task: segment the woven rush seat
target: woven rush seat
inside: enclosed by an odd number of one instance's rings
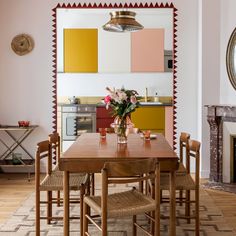
[[[137,215],[142,213],[145,212],[153,211],[154,208],[155,210],[156,203],[155,205],[155,200],[148,197],[137,191],[136,189],[132,189],[132,190],[108,195],[107,202],[107,216],[110,217],[119,217]],[[84,198],[84,202],[91,206],[94,211],[98,214],[102,214],[101,201],[101,196],[87,196]]]
[[[88,174],[86,173],[69,173],[69,176],[72,177],[72,176],[76,177],[76,175],[79,179],[80,178],[86,175],[87,179],[88,178]],[[55,167],[52,172],[55,174],[53,175],[62,176],[63,176],[63,171],[61,171],[59,170],[59,166],[58,165],[56,166]]]
[[[150,158],[151,159],[134,160],[126,161],[106,162],[101,170],[102,176],[102,188],[100,196],[92,196],[86,195],[84,196],[83,219],[83,235],[91,235],[89,232],[90,227],[89,222],[95,226],[101,233],[104,236],[110,235],[108,231],[108,218],[115,218],[132,217],[132,225],[133,235],[141,235],[137,231],[138,229],[147,235],[152,236],[160,235],[160,166],[155,160]],[[139,191],[135,187],[141,182],[146,181],[150,181],[155,178],[152,194],[152,196]],[[133,188],[127,191],[124,190],[116,193],[111,193],[111,188],[109,192],[109,188],[115,184],[118,185],[130,184]],[[136,218],[139,214],[145,215],[148,219],[149,227],[144,226],[142,222]]]
[[[57,172],[53,172],[49,175],[46,175],[46,176],[43,180],[40,185],[40,191],[62,191],[63,189],[63,177],[62,179],[63,172],[59,172],[55,171]],[[86,183],[88,176],[87,174],[80,174],[78,179],[78,174],[71,174],[69,180],[70,178],[69,186],[71,190],[79,190],[81,185]]]
[[[194,181],[190,175],[188,174],[186,175],[176,175],[175,182],[176,180],[176,190],[195,190],[196,186]],[[161,190],[169,190],[169,184],[170,180],[168,175],[162,176],[161,174],[161,178],[160,185]]]

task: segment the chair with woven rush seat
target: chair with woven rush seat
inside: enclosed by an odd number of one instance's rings
[[[83,222],[84,224],[83,228],[84,230],[83,235],[89,235],[88,230],[88,220],[92,223],[102,232],[102,236],[108,235],[107,228],[107,218],[121,218],[127,216],[133,216],[133,235],[137,235],[137,228],[138,228],[148,235],[152,235],[151,233],[138,224],[136,217],[138,214],[142,214],[152,212],[152,215],[145,215],[155,224],[154,231],[154,235],[156,236],[160,235],[160,190],[159,186],[160,182],[160,173],[159,164],[154,162],[156,160],[146,159],[134,161],[107,162],[102,169],[102,192],[100,196],[84,196]],[[127,191],[120,192],[111,194],[111,193],[108,194],[110,184],[124,184],[131,183],[136,184],[142,181],[150,180],[151,179],[155,179],[155,190],[154,199],[150,196],[148,196],[139,191],[134,188]],[[92,210],[101,217],[101,225],[95,222],[93,216],[89,215]]]
[[[52,165],[54,164],[55,166],[53,170],[54,171],[59,171],[59,165],[58,165],[60,157],[60,137],[58,133],[52,133],[54,134],[49,134],[48,139],[49,137],[49,143],[50,141],[52,152],[51,150],[52,156]],[[57,191],[57,206],[60,206],[60,191]]]
[[[180,161],[179,163],[179,167],[176,173],[177,175],[180,174],[185,174],[187,173],[186,168],[188,169],[189,163],[189,161],[187,157],[188,143],[188,142],[190,138],[190,134],[183,132],[181,132],[179,143],[179,155],[180,153],[179,157]],[[182,207],[183,195],[183,190],[179,190],[179,198],[180,204]],[[184,155],[185,157],[185,165],[184,162]]]
[[[190,138],[190,134],[183,132],[181,132],[179,140],[179,164],[178,168],[176,172],[176,175],[183,175],[187,174],[187,172],[186,168],[188,168],[189,163],[187,157],[188,142]],[[179,197],[176,197],[178,203],[179,202],[181,206],[182,205],[183,197],[183,190],[179,190]],[[162,192],[161,193],[161,202],[168,202],[169,200],[169,198],[163,197]],[[169,173],[161,173],[161,177],[168,174]]]
[[[52,168],[53,172],[55,172],[58,174],[63,175],[63,172],[59,170],[59,162],[61,154],[60,143],[60,138],[59,134],[55,132],[56,133],[49,134],[48,137],[51,147],[52,160],[52,164],[54,164],[54,167]],[[87,174],[81,173],[70,173],[70,176],[73,176],[79,178],[79,179],[85,175]],[[58,191],[57,194],[57,205],[60,206],[61,199],[60,195],[60,191]],[[88,179],[86,187],[89,193],[90,189],[88,188],[89,186],[89,179]]]
[[[200,142],[199,142],[195,140],[189,140],[187,145],[187,149],[186,162],[187,163],[186,174],[177,174],[176,177],[176,190],[185,190],[186,194],[185,198],[182,199],[183,203],[185,203],[185,215],[179,218],[183,218],[187,219],[187,222],[190,223],[190,219],[193,218],[195,219],[195,236],[199,236],[199,178],[200,156]],[[160,188],[162,190],[169,190],[169,176],[167,175],[163,175],[162,177],[161,175]],[[191,175],[190,174],[190,163],[191,163],[190,159],[191,157],[195,159],[195,174],[193,179]],[[195,203],[195,206],[194,213],[191,214],[190,210],[191,204],[191,203]],[[194,191],[194,193],[195,199],[191,200],[191,198],[190,191]]]
[[[36,235],[39,236],[40,234],[40,219],[46,219],[48,224],[50,224],[52,220],[62,220],[63,217],[52,216],[52,204],[57,203],[58,199],[52,199],[52,192],[63,191],[63,173],[56,168],[52,169],[52,148],[51,144],[48,139],[37,144],[37,149],[35,157],[35,181],[36,203]],[[80,191],[80,197],[73,202],[80,202],[80,207],[83,208],[83,196],[85,192],[85,187],[87,183],[88,179],[88,175],[82,173],[78,179],[77,175],[72,174],[70,177],[70,190]],[[45,177],[40,181],[40,164],[41,160],[46,158],[47,168]],[[42,203],[47,204],[47,216],[40,216],[40,206]],[[46,201],[41,201],[40,196],[41,191],[47,192],[47,197]],[[82,221],[81,219],[80,229],[82,232]],[[77,216],[73,218],[78,218]],[[82,213],[82,208],[81,211]]]

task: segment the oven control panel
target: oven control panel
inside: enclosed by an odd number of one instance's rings
[[[92,105],[91,103],[91,105],[85,104],[80,104],[78,105],[62,106],[62,112],[69,112],[70,114],[70,112],[74,113],[72,112],[77,113],[77,112],[84,113],[84,112],[87,113],[85,112],[92,113],[96,113],[96,105]]]

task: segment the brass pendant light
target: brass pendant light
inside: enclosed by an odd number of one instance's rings
[[[111,19],[110,21],[103,26],[103,29],[107,31],[114,32],[128,32],[137,31],[143,29],[143,26],[135,20],[135,17],[136,13],[131,11],[115,11],[110,13]]]

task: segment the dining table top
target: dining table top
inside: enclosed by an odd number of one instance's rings
[[[95,173],[100,171],[104,163],[108,161],[128,160],[144,158],[156,158],[161,164],[161,170],[168,171],[175,171],[178,167],[178,156],[165,138],[161,133],[156,134],[155,139],[148,140],[144,140],[139,134],[129,134],[127,144],[117,144],[117,135],[113,133],[111,134],[107,134],[105,139],[100,138],[100,133],[84,133],[78,137],[76,141],[66,150],[60,158],[59,165],[59,169],[63,171],[67,170],[79,172],[88,171]]]

